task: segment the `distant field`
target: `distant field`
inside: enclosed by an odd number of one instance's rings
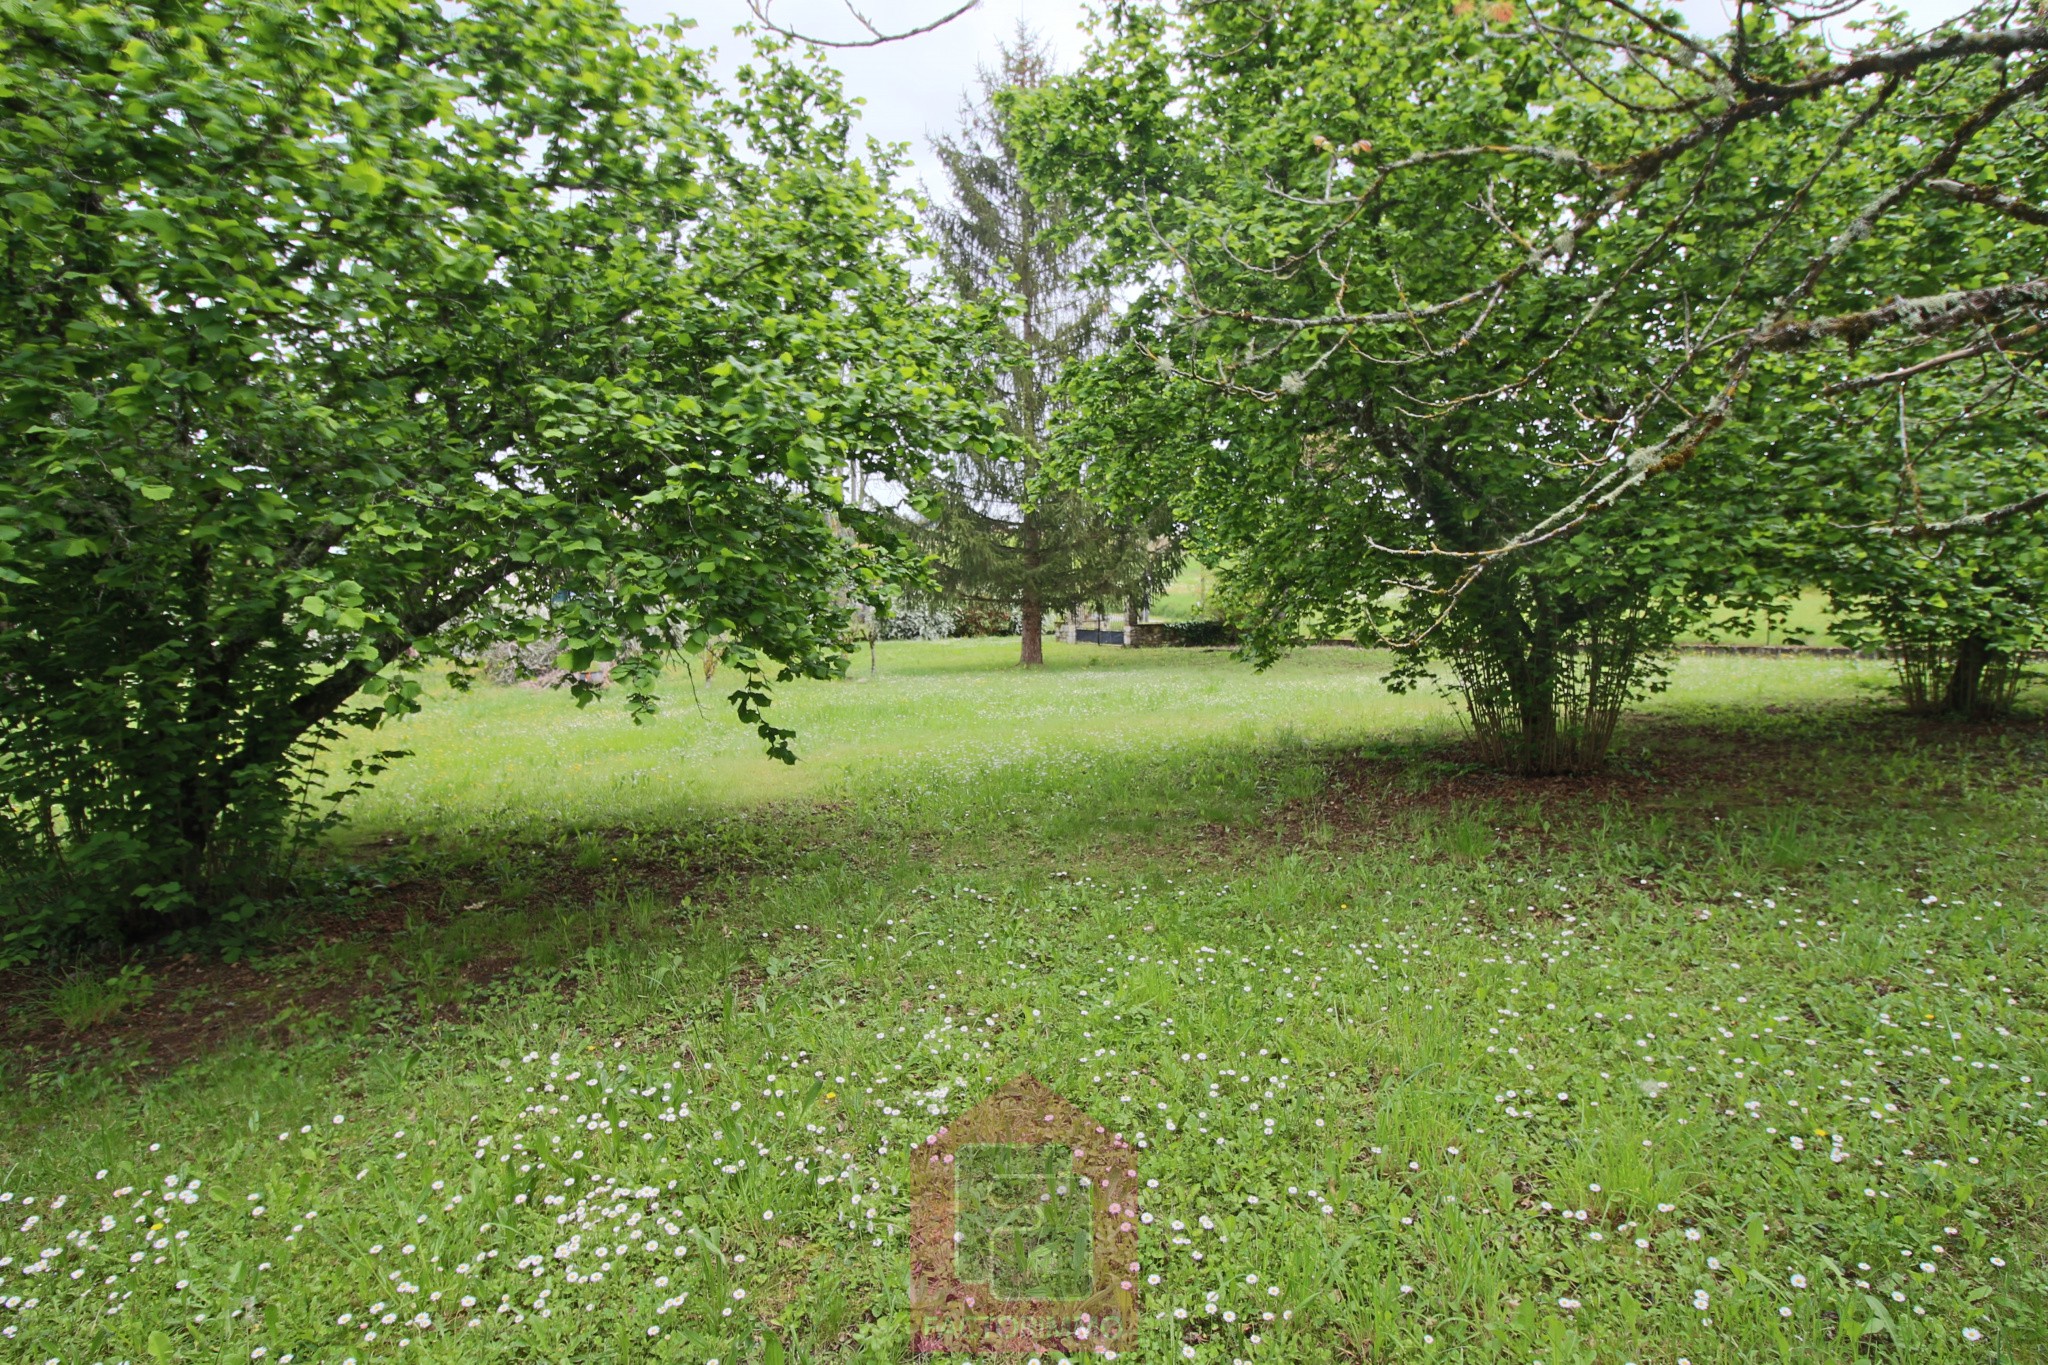
[[[1832,633],[1833,615],[1825,593],[1817,589],[1808,589],[1790,602],[1783,623],[1772,624],[1762,617],[1743,622],[1727,614],[1717,618],[1712,628],[1691,633],[1683,638],[1689,643],[1774,644],[1792,642],[1821,646],[1840,643]]]
[[[61,986],[15,991],[0,1068],[0,1359],[34,1362],[898,1362],[907,1358],[911,1151],[1026,1072],[1134,1144],[1138,1302],[1115,1338],[1120,1361],[1193,1362],[2036,1362],[2048,1359],[2048,849],[2048,730],[2035,710],[2008,726],[1920,724],[1885,708],[1882,666],[1857,660],[1685,657],[1668,691],[1628,718],[1610,774],[1520,783],[1471,769],[1441,697],[1388,695],[1373,653],[1316,649],[1258,674],[1217,652],[1051,646],[1045,671],[1015,669],[1013,640],[883,645],[876,675],[786,688],[776,712],[801,733],[799,766],[771,765],[713,694],[647,725],[532,688],[478,688],[379,736],[413,748],[322,852],[337,889],[241,945],[239,962],[160,956],[79,966]]]
[[[1186,565],[1165,593],[1154,599],[1149,608],[1151,619],[1163,621],[1179,621],[1211,616],[1213,612],[1208,609],[1209,594],[1214,585],[1214,575],[1205,565],[1191,563]]]
[[[1392,734],[1447,740],[1459,733],[1459,718],[1446,700],[1432,692],[1392,695],[1379,681],[1392,663],[1386,653],[1342,648],[1304,649],[1261,673],[1217,650],[1139,650],[1048,642],[1044,673],[1016,669],[1014,639],[883,643],[873,677],[861,659],[844,682],[793,684],[780,689],[775,720],[798,731],[801,762],[792,767],[761,760],[759,740],[733,718],[719,686],[676,671],[663,715],[636,726],[615,699],[578,710],[565,694],[524,687],[481,687],[452,704],[437,704],[374,737],[418,751],[353,807],[352,838],[427,828],[579,827],[663,819],[773,800],[829,798],[897,783],[905,767],[941,775],[1061,765],[1214,743],[1245,748],[1279,740],[1320,745],[1358,743]],[[1652,710],[1705,701],[1735,706],[1876,694],[1888,677],[1883,665],[1866,661],[1821,661],[1793,670],[1766,660],[1686,657]]]

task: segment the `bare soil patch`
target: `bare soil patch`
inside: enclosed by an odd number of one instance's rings
[[[302,933],[239,962],[199,950],[144,948],[120,960],[88,960],[70,970],[108,975],[129,963],[140,967],[153,984],[149,994],[104,1023],[70,1032],[52,1015],[47,1002],[58,972],[23,968],[0,975],[0,1051],[30,1073],[90,1066],[118,1068],[138,1081],[173,1069],[238,1039],[257,1038],[281,1046],[313,1029],[353,1018],[374,1032],[430,1019],[456,1020],[529,961],[518,936],[518,918],[525,909],[553,904],[587,906],[640,890],[672,905],[701,895],[711,873],[656,860],[617,861],[597,871],[558,864],[539,867],[516,902],[480,888],[476,868],[410,877],[336,909],[300,911]],[[481,942],[449,952],[438,938],[464,916],[478,917]],[[420,947],[433,954],[430,980],[422,979]],[[594,933],[605,932],[607,916],[586,916]]]

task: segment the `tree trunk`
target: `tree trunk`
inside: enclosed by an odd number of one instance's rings
[[[1482,760],[1519,776],[1545,776],[1591,771],[1602,764],[1630,680],[1641,661],[1640,637],[1615,604],[1602,604],[1596,611],[1612,613],[1609,625],[1589,624],[1584,604],[1558,600],[1542,591],[1519,589],[1512,575],[1503,575],[1490,587],[1483,581],[1461,602],[1463,641],[1451,657],[1465,692],[1466,705]]]
[[[1520,727],[1520,751],[1516,761],[1518,771],[1530,775],[1552,775],[1569,767],[1573,757],[1561,751],[1559,727],[1560,678],[1559,642],[1550,602],[1540,591],[1528,615],[1536,619],[1521,622],[1518,657],[1512,670],[1516,714]]]
[[[1025,589],[1021,606],[1021,640],[1020,665],[1028,667],[1044,664],[1042,633],[1044,610],[1042,601],[1035,587]]]
[[[1037,573],[1043,562],[1041,550],[1041,528],[1037,516],[1027,507],[1023,514],[1021,528],[1026,576],[1021,598],[1020,623],[1021,646],[1020,667],[1042,666],[1044,662],[1042,641],[1044,605]]]
[[[1556,679],[1546,674],[1523,684],[1515,701],[1520,733],[1519,749],[1514,760],[1514,771],[1533,776],[1550,776],[1569,766],[1569,757],[1561,751],[1555,691]]]
[[[1943,708],[1950,713],[1966,717],[1977,715],[1988,709],[1983,696],[1982,684],[1989,658],[1987,643],[1981,636],[1971,635],[1956,641],[1954,660],[1945,691]]]

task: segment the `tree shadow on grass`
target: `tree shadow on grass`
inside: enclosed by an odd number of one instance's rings
[[[832,802],[758,808],[698,830],[572,830],[525,842],[481,836],[340,851],[331,893],[285,910],[231,962],[218,949],[161,947],[126,958],[84,959],[70,974],[24,970],[0,976],[0,1053],[21,1076],[94,1068],[138,1081],[251,1038],[278,1045],[325,1030],[365,1036],[455,1021],[510,990],[576,989],[578,966],[601,944],[676,935],[796,869],[829,866],[855,883],[883,860],[926,859],[937,874],[1004,863],[1035,877],[1080,862],[1098,869],[1172,862],[1238,869],[1301,853],[1538,870],[1564,859],[1641,892],[1670,884],[1677,895],[1702,878],[1797,879],[1886,840],[1887,830],[1967,827],[1973,838],[2022,840],[2030,804],[2009,798],[2048,779],[2048,723],[2031,716],[2000,724],[1930,721],[1851,702],[1754,709],[1687,707],[1631,715],[1607,771],[1574,777],[1523,779],[1485,770],[1463,743],[1438,737],[1335,746],[1286,738],[1212,745],[1053,770],[996,793],[1004,824],[975,826],[976,807],[941,793],[927,808]],[[151,985],[106,1018],[61,1017],[52,994],[79,972],[145,973]]]
[[[1849,702],[1749,709],[1695,708],[1631,716],[1608,768],[1596,773],[1546,778],[1513,777],[1485,768],[1465,743],[1390,742],[1317,753],[1324,780],[1316,794],[1289,802],[1261,827],[1227,835],[1241,857],[1254,846],[1397,854],[1424,861],[1544,863],[1576,853],[1647,886],[1662,872],[1700,862],[1736,863],[1755,873],[1791,876],[1813,871],[1847,840],[1847,831],[1929,817],[1941,825],[1972,824],[1994,838],[2016,812],[1998,799],[2048,782],[2048,721],[2029,715],[1999,723],[1943,721]]]

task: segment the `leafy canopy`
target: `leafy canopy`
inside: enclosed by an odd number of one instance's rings
[[[931,452],[980,440],[983,410],[950,384],[949,315],[922,299],[898,247],[913,226],[884,177],[849,150],[849,110],[828,72],[764,46],[726,97],[675,28],[637,30],[606,0],[479,0],[474,4],[151,0],[83,7],[0,0],[0,440],[0,855],[24,936],[66,923],[137,928],[227,903],[234,879],[267,861],[320,782],[307,770],[339,728],[412,709],[425,657],[462,657],[496,638],[561,636],[566,668],[611,658],[635,708],[650,707],[663,658],[716,640],[740,681],[730,700],[784,759],[791,735],[766,719],[774,679],[835,673],[850,605],[901,565],[899,537],[841,496],[850,463],[908,480]]]
[[[1755,602],[1785,584],[1771,549],[1815,486],[1855,488],[1889,465],[1884,449],[1808,441],[1845,379],[1929,362],[1905,379],[1937,374],[1960,331],[1981,356],[2029,336],[2048,289],[2039,277],[2038,201],[1996,205],[1982,182],[2015,146],[2039,138],[2047,33],[2016,12],[1986,11],[1924,40],[1883,17],[1867,22],[1846,59],[1823,47],[1805,16],[1767,5],[1712,42],[1687,33],[1674,15],[1616,3],[1407,3],[1394,12],[1349,0],[1275,0],[1237,5],[1122,4],[1079,75],[1017,101],[1032,178],[1073,195],[1136,303],[1140,342],[1084,377],[1070,448],[1115,451],[1127,494],[1163,487],[1193,525],[1197,551],[1226,570],[1261,657],[1304,635],[1352,631],[1508,671],[1525,720],[1567,680],[1558,660],[1655,647],[1708,596]],[[1977,483],[2005,518],[2028,505],[2021,459]],[[1946,448],[1979,472],[1981,441]]]

